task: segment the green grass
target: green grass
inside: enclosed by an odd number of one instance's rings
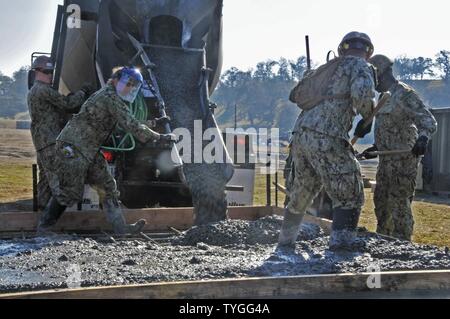
[[[415,221],[415,227],[413,239],[415,243],[450,247],[450,205],[435,204],[426,202],[413,202],[413,213]],[[376,231],[376,217],[374,212],[373,195],[370,190],[366,190],[366,201],[362,213],[360,221],[360,226],[365,227],[370,231]],[[257,175],[255,186],[254,205],[266,205],[266,175]],[[280,197],[279,202],[279,206],[283,206],[285,196],[279,192]],[[272,205],[275,205],[275,189],[273,186],[272,191]],[[284,185],[284,181],[281,173],[279,184]],[[272,176],[272,182],[275,180]]]
[[[32,170],[30,164],[22,164],[8,163],[0,162],[0,203],[12,202],[18,200],[24,199],[28,199],[32,198]]]

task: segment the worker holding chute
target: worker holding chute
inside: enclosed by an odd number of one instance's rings
[[[133,103],[138,95],[144,80],[138,69],[128,67],[124,67],[116,70],[106,86],[91,96],[83,105],[79,114],[75,115],[62,131],[57,139],[56,148],[56,157],[54,170],[58,176],[58,185],[39,222],[38,233],[47,233],[67,208],[79,202],[82,198],[85,184],[90,184],[97,190],[100,196],[103,209],[116,234],[139,233],[146,224],[146,220],[141,220],[134,224],[126,224],[119,202],[116,181],[107,168],[107,164],[100,151],[103,144],[110,136],[118,125],[124,130],[131,133],[142,143],[157,141],[171,143],[175,138],[172,134],[162,135],[150,129],[147,125],[143,124],[133,117],[126,103]]]

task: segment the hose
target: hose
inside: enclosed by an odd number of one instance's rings
[[[130,133],[125,132],[119,128],[116,132],[120,135],[124,134],[122,138],[119,141],[113,133],[110,140],[111,140],[112,146],[102,146],[102,149],[109,151],[116,152],[128,152],[133,151],[136,147],[136,142],[134,136]],[[133,103],[128,103],[128,106],[133,117],[140,121],[146,121],[148,117],[148,109],[143,96],[141,92],[136,98]]]

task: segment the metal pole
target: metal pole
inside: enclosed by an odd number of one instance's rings
[[[279,198],[278,197],[279,192],[278,187],[275,187],[275,206],[278,207]],[[277,168],[275,175],[275,182],[278,186],[278,170]],[[276,164],[276,168],[278,167]]]
[[[268,168],[269,170],[266,176],[266,191],[267,201],[267,205],[269,208],[272,204],[271,203],[271,182],[270,167],[270,163],[269,161]]]
[[[57,14],[57,18],[56,20],[54,32],[52,46],[51,57],[54,64],[56,61],[56,59],[58,47],[58,40],[61,33],[61,25],[63,17],[64,9],[63,5],[58,5]]]
[[[267,205],[268,207],[272,206],[271,197],[271,169],[270,171],[271,165],[271,159],[270,161],[271,155],[272,154],[268,153],[268,162],[266,165],[267,170],[266,175],[266,187]]]
[[[33,183],[32,181],[33,193],[33,212],[38,212],[38,198],[37,189],[38,179],[37,164],[33,164],[32,167],[32,175]]]
[[[309,37],[307,34],[305,37],[306,45],[307,61],[307,69],[310,70],[311,70],[311,63],[310,46]]]
[[[67,34],[67,25],[66,21],[68,16],[66,12],[63,12],[62,17],[61,24],[61,28],[56,57],[55,62],[54,60],[55,66],[55,72],[54,76],[53,87],[55,90],[59,90],[60,80],[62,73],[63,64]],[[66,8],[65,6],[64,9]]]
[[[236,131],[237,129],[237,102],[235,105],[235,126],[234,127]]]

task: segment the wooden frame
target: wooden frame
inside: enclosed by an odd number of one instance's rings
[[[142,285],[100,287],[43,291],[8,294],[0,295],[0,299],[154,299],[199,299],[210,298],[214,299],[245,298],[335,298],[361,298],[412,297],[416,296],[450,298],[450,271],[412,271],[410,272],[397,272],[323,275],[309,276],[262,278],[254,278],[204,281],[161,283]],[[381,286],[377,289],[368,288],[368,283],[372,277],[379,275]]]
[[[186,230],[193,226],[193,208],[162,208],[160,209],[147,209],[125,210],[124,214],[128,222],[134,222],[142,218],[148,220],[144,232],[162,231],[166,231],[170,228],[174,228],[180,230]],[[111,225],[107,222],[105,214],[101,212],[90,212],[82,211],[80,212],[66,212],[54,228],[54,232],[74,232],[81,231],[86,232],[111,231]],[[0,234],[7,233],[35,232],[39,217],[39,213],[27,212],[12,212],[10,213],[0,213]],[[278,215],[282,215],[283,210],[277,207],[259,206],[253,207],[230,207],[228,213],[231,219],[253,220],[274,214]],[[331,222],[310,216],[305,216],[305,221],[318,224],[324,228],[326,232],[330,230]]]

